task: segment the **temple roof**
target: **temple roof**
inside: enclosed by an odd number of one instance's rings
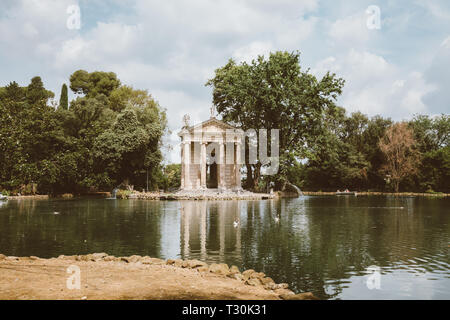
[[[188,132],[193,132],[197,129],[200,129],[208,131],[207,129],[208,127],[215,128],[219,128],[224,130],[229,129],[234,129],[236,130],[240,128],[238,128],[233,126],[214,117],[211,117],[211,118],[198,124],[191,126],[187,127],[183,127],[181,131],[177,134],[180,136],[187,133]]]

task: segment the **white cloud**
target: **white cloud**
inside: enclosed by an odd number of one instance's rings
[[[444,113],[449,113],[450,107],[450,90],[449,92],[450,84],[450,36],[447,36],[441,43],[440,47],[435,54],[430,66],[429,66],[425,72],[425,79],[430,83],[436,87],[435,91],[430,92],[426,95],[424,100],[428,107],[428,110],[435,114]]]
[[[426,112],[427,108],[423,100],[424,96],[435,90],[434,86],[426,82],[423,76],[420,72],[406,72],[388,62],[382,57],[372,53],[364,51],[362,52],[352,49],[346,55],[342,55],[338,57],[330,57],[318,62],[317,66],[313,70],[314,74],[322,75],[328,70],[336,72],[339,77],[343,77],[346,81],[343,94],[339,99],[340,105],[344,106],[349,112],[360,111],[371,116],[378,114],[387,115],[397,119],[409,118],[415,113]]]
[[[416,35],[411,29],[418,10],[426,6],[428,13],[424,19],[432,17],[445,22],[448,12],[440,2],[421,2],[406,10],[391,11],[392,2],[382,7],[382,31],[369,30],[366,25],[366,4],[354,1],[320,7],[318,0],[282,0],[275,2],[268,0],[240,0],[152,1],[138,0],[118,1],[81,1],[82,30],[69,30],[66,26],[68,6],[78,2],[74,0],[20,0],[0,3],[0,86],[15,79],[23,84],[35,75],[41,75],[46,85],[58,95],[63,81],[67,83],[70,74],[79,69],[114,71],[123,83],[147,90],[167,109],[171,129],[179,128],[184,113],[191,113],[192,123],[208,118],[211,101],[211,88],[204,88],[204,83],[213,76],[214,70],[224,65],[230,57],[248,62],[262,54],[266,55],[275,50],[302,51],[302,68],[313,67],[313,73],[320,75],[330,69],[346,80],[344,93],[339,102],[350,111],[360,110],[371,115],[378,113],[396,118],[408,117],[410,113],[443,110],[450,100],[449,82],[450,58],[450,35],[439,29],[427,34],[439,39],[439,43],[427,42],[427,46],[416,46],[417,50],[404,50],[410,42],[419,43],[427,35]],[[419,21],[424,25],[433,20]],[[433,60],[429,67],[424,62]]]
[[[365,12],[359,12],[353,15],[337,20],[331,24],[329,31],[329,35],[331,38],[333,44],[339,46],[354,47],[359,46],[367,42],[369,38],[369,34],[370,30],[366,26],[367,17]]]
[[[257,41],[249,44],[245,46],[238,48],[234,51],[232,55],[234,59],[238,62],[245,62],[249,63],[259,55],[263,55],[267,57],[273,49],[272,43],[268,42],[261,42]]]

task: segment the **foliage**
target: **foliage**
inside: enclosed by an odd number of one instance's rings
[[[69,109],[68,108],[68,92],[67,85],[65,84],[63,84],[61,90],[60,100],[59,103],[59,107],[65,110]]]
[[[163,186],[164,190],[169,191],[175,190],[179,188],[180,187],[181,179],[181,164],[169,164],[164,167],[164,182]]]
[[[148,170],[150,185],[156,190],[162,156],[160,150],[163,136],[166,132],[167,123],[165,112],[145,90],[135,90],[130,87],[121,87],[119,81],[114,73],[98,72],[89,73],[82,70],[72,73],[70,87],[79,96],[70,103],[70,109],[63,107],[66,94],[63,85],[60,104],[61,108],[55,109],[49,105],[49,99],[54,97],[53,93],[45,89],[40,77],[34,77],[28,87],[20,87],[15,81],[0,90],[0,177],[0,187],[10,190],[18,190],[32,183],[37,184],[39,193],[53,193],[80,192],[98,189],[110,189],[125,182],[141,186],[146,184],[146,174]]]
[[[280,174],[272,177],[277,185],[282,189],[286,184],[286,171],[296,157],[303,157],[309,154],[307,146],[315,145],[317,136],[323,131],[323,121],[325,114],[335,108],[335,100],[341,92],[344,81],[333,74],[327,73],[320,81],[307,71],[301,71],[299,61],[300,53],[276,52],[270,54],[266,60],[262,55],[250,64],[244,62],[238,65],[232,59],[223,67],[215,70],[215,76],[205,84],[213,88],[213,103],[226,121],[233,122],[244,130],[253,129],[280,129]],[[259,162],[255,164],[247,163],[247,188],[257,190],[263,165]]]
[[[116,198],[119,199],[126,199],[128,198],[131,193],[132,195],[132,191],[130,190],[119,189],[116,193]]]
[[[416,149],[416,143],[413,130],[409,128],[407,122],[401,122],[394,124],[387,129],[384,136],[379,140],[379,147],[385,157],[386,161],[381,170],[393,183],[395,192],[399,192],[399,185],[402,180],[407,177],[416,174],[418,170],[418,165],[421,157]]]

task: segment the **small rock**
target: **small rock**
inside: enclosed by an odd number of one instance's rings
[[[261,279],[265,277],[265,274],[262,272],[255,272],[250,274],[250,278],[257,279]]]
[[[7,260],[11,260],[18,261],[19,259],[19,257],[13,256],[9,256],[8,255]]]
[[[251,269],[247,269],[249,270],[244,270],[246,271],[242,272],[242,274],[245,280],[249,279],[252,273],[255,273],[255,270]]]
[[[209,266],[209,271],[212,273],[218,274],[226,276],[230,273],[228,265],[224,263],[216,264],[214,263]]]
[[[81,261],[90,261],[91,259],[91,255],[89,254],[87,255],[83,255],[79,256]]]
[[[22,261],[31,261],[31,258],[29,257],[19,257],[19,260]]]
[[[58,256],[58,259],[67,260],[76,260],[76,257],[78,256],[69,256],[62,255]]]
[[[158,265],[162,265],[165,264],[165,261],[161,259],[155,258],[145,257],[140,261],[144,264]]]
[[[250,278],[245,281],[245,284],[253,286],[257,286],[262,284],[261,283],[259,279],[255,278]]]
[[[268,283],[264,284],[264,288],[267,290],[277,290],[278,288],[276,284],[273,282]],[[278,289],[280,290],[285,290],[283,289]]]
[[[175,262],[175,260],[173,259],[168,259],[166,262],[167,265],[173,265]]]
[[[206,266],[208,265],[206,263],[199,260],[187,260],[188,266],[188,267],[193,269],[196,268]]]
[[[184,260],[181,265],[182,268],[188,268],[189,266],[189,265],[188,261]]]
[[[109,255],[105,253],[93,253],[91,256],[91,260],[95,261],[100,260],[101,260]]]
[[[305,292],[307,293],[291,294],[283,294],[279,295],[281,299],[286,300],[319,300],[318,298],[314,296],[311,292]]]
[[[234,266],[231,266],[230,270],[230,274],[236,274],[240,273],[239,268],[237,266],[233,265]]]
[[[286,283],[279,283],[281,284],[276,284],[277,289],[288,289],[289,285]]]
[[[175,266],[177,267],[181,267],[183,263],[183,260],[179,259],[176,259],[174,263]]]
[[[111,261],[115,261],[116,259],[117,258],[113,256],[109,256],[109,255],[105,257],[104,256],[103,261],[107,261],[107,262]]]
[[[140,256],[136,255],[133,255],[129,257],[121,257],[121,261],[124,261],[128,263],[134,263],[139,262],[142,258]]]
[[[81,300],[87,300],[87,298],[88,297],[85,296],[81,297]]]
[[[6,259],[6,256],[4,254],[0,254],[0,260],[2,260]]]
[[[200,272],[209,272],[209,268],[206,264],[205,266],[197,267],[197,270]]]
[[[39,260],[40,258],[36,256],[30,256],[30,259],[33,260]]]
[[[142,257],[137,255],[133,255],[129,257],[129,262],[131,262],[135,263],[140,261]]]
[[[244,278],[242,274],[240,273],[235,273],[237,274],[232,274],[232,278],[236,279],[237,280],[244,281]]]
[[[274,292],[275,293],[278,295],[289,294],[289,295],[293,295],[295,293],[288,289],[275,289]]]
[[[261,283],[264,285],[271,284],[269,283],[274,283],[273,279],[269,277],[262,277],[264,278],[260,278]]]

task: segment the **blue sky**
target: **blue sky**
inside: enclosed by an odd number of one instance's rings
[[[302,67],[319,76],[330,69],[346,80],[344,91],[338,102],[350,112],[359,110],[371,116],[378,114],[398,120],[411,118],[414,113],[431,114],[450,113],[450,1],[385,1],[253,0],[202,1],[96,0],[3,0],[0,5],[0,87],[14,80],[25,86],[34,75],[40,75],[46,86],[58,96],[63,82],[68,83],[69,75],[78,69],[114,71],[124,83],[140,89],[147,89],[168,113],[170,129],[177,132],[183,115],[189,113],[193,122],[200,121],[208,117],[211,104],[211,89],[203,85],[212,76],[215,70],[231,58],[241,61],[250,61],[258,55],[278,50],[301,51]],[[73,31],[67,28],[67,7],[76,4],[81,8],[81,28]],[[367,29],[369,14],[365,11],[371,5],[379,6],[381,22],[380,29]],[[172,161],[177,161],[178,152],[171,152]]]

